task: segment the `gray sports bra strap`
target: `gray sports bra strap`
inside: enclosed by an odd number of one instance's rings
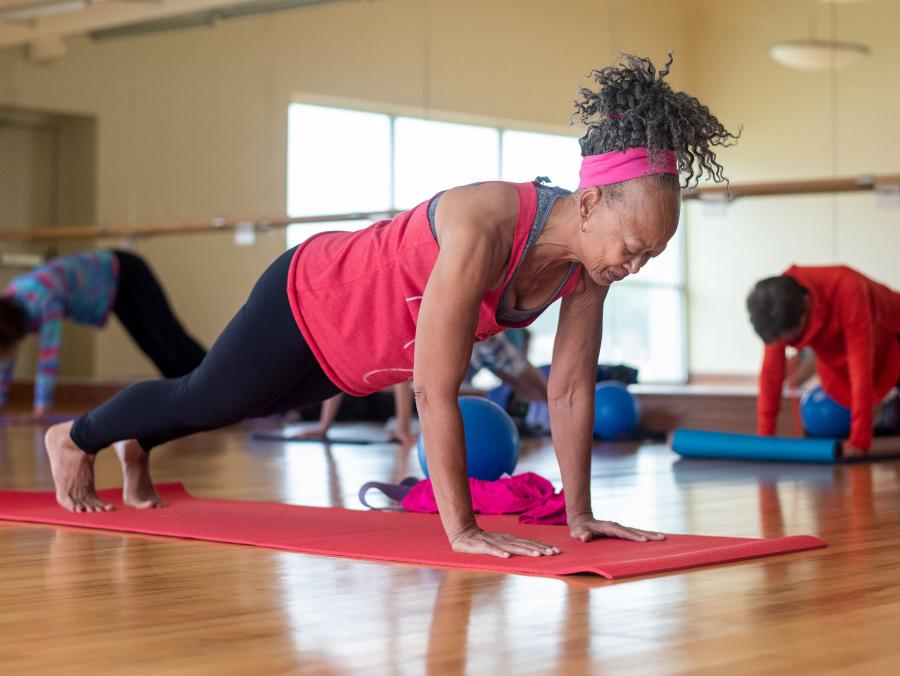
[[[444,193],[441,192],[435,195],[429,204],[427,210],[427,214],[430,228],[436,242],[438,242],[438,238],[435,221],[435,215],[438,202]]]
[[[496,319],[501,324],[519,324],[527,322],[540,314],[553,303],[580,265],[575,263],[570,264],[568,272],[558,286],[550,296],[549,300],[539,307],[525,310],[513,307],[508,299],[522,265],[531,249],[537,241],[556,202],[559,198],[572,193],[559,187],[546,186],[536,182],[537,194],[537,206],[534,220],[525,247],[508,284],[504,289],[499,300]]]

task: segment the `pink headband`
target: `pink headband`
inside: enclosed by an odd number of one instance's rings
[[[623,152],[610,152],[598,155],[583,157],[580,173],[579,189],[613,184],[647,175],[663,173],[678,175],[676,156],[673,151],[661,151],[661,164],[651,164],[647,147],[630,148]]]

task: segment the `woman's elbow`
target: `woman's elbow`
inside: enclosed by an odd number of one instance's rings
[[[548,405],[552,408],[572,408],[578,403],[583,400],[588,400],[593,401],[593,388],[589,387],[583,387],[565,386],[563,387],[548,387],[547,396]]]
[[[453,386],[414,380],[412,389],[417,411],[421,413],[425,411],[457,404],[459,388]]]

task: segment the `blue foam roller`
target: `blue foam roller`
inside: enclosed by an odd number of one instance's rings
[[[835,463],[838,459],[840,439],[808,439],[777,437],[766,437],[687,429],[678,429],[673,436],[672,447],[675,452],[689,458],[727,459],[769,461]]]

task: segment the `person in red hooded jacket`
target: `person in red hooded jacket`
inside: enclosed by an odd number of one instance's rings
[[[900,294],[847,266],[792,266],[781,275],[764,279],[757,283],[747,299],[747,306],[754,329],[767,345],[760,376],[757,406],[757,432],[762,435],[774,435],[785,374],[785,348],[789,346],[801,349],[808,346],[815,353],[818,375],[823,388],[832,399],[851,410],[851,429],[844,455],[867,453],[872,441],[875,411],[882,400],[900,380]]]

